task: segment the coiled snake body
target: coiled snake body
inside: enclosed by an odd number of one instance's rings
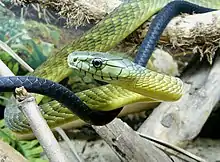
[[[46,78],[55,82],[59,82],[71,74],[71,68],[68,67],[67,60],[67,56],[74,51],[99,51],[103,52],[107,51],[113,47],[119,42],[125,38],[144,22],[172,0],[131,0],[131,1],[122,5],[116,9],[103,20],[82,36],[71,44],[65,47],[59,52],[49,57],[47,61],[37,68],[33,74],[28,74],[44,78]],[[75,94],[92,109],[105,111],[112,110],[130,103],[140,101],[152,101],[150,98],[163,101],[176,100],[181,96],[182,84],[179,79],[148,71],[147,75],[152,77],[147,79],[148,83],[145,84],[148,90],[147,97],[145,91],[140,90],[135,89],[139,86],[133,86],[133,88],[128,90],[122,88],[126,84],[118,84],[121,86],[116,86],[108,85],[83,91]],[[44,117],[52,128],[53,127],[72,121],[78,117],[73,115],[71,111],[64,107],[58,101],[53,101],[41,106],[41,111]],[[23,134],[30,132],[27,120],[19,110],[11,106],[10,109],[6,109],[5,114],[5,120],[6,124],[12,131]],[[190,0],[190,2],[203,6],[216,9],[220,8],[220,4],[219,0],[212,0],[208,1],[204,0]],[[145,63],[146,58],[139,58],[137,57],[135,61],[142,60],[139,64],[143,66]],[[148,42],[145,47],[148,48],[154,49],[155,43],[152,44]],[[167,83],[169,89],[175,90],[174,91],[167,93],[165,83]],[[42,96],[37,96],[38,103],[42,98]],[[160,28],[159,24],[155,24],[156,28]],[[133,92],[138,92],[141,91],[141,95]],[[142,84],[145,82],[137,82],[137,84]],[[156,37],[154,41],[160,38]],[[141,71],[146,73],[146,70]],[[152,86],[159,86],[156,88]],[[172,86],[175,85],[176,89]],[[167,78],[164,81],[163,78]],[[157,89],[156,94],[155,89]],[[133,67],[137,66],[132,65]],[[152,81],[150,85],[150,81]]]

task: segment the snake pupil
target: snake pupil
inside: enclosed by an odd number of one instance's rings
[[[73,62],[76,62],[77,60],[77,58],[75,58],[74,57]]]
[[[100,68],[102,65],[102,59],[98,58],[94,58],[96,59],[92,60],[92,63],[95,68]]]

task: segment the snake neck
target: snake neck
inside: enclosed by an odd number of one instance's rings
[[[122,87],[129,90],[143,95],[156,100],[163,101],[175,101],[179,99],[182,95],[183,87],[183,83],[179,78],[171,76],[166,75],[149,70],[137,65],[138,66],[131,67],[129,75],[125,78],[120,79],[112,81],[111,83]],[[164,96],[164,94],[165,93],[168,95]]]

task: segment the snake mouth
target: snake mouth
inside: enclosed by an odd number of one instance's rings
[[[73,69],[80,70],[79,68],[73,65],[68,63],[68,66]]]

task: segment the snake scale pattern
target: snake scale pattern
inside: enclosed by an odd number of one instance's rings
[[[52,55],[39,67],[30,75],[48,79],[55,82],[59,82],[71,74],[72,70],[67,63],[67,56],[74,51],[96,51],[105,52],[111,49],[130,34],[153,15],[163,8],[168,3],[172,0],[132,0],[123,4],[117,8],[104,19],[91,29],[58,52]],[[140,94],[135,93],[118,86],[109,85],[111,84],[83,91],[75,94],[92,109],[102,110],[105,111],[112,110],[133,102],[144,101],[148,100],[149,98]],[[60,103],[55,100],[42,105],[40,109],[44,117],[47,121],[50,127],[60,126],[78,119],[70,110],[66,108]],[[30,128],[26,119],[19,109],[11,103],[10,108],[5,110],[5,123],[11,130],[19,134],[23,134],[30,133]],[[209,8],[220,9],[220,0],[190,0],[188,1]],[[42,95],[36,95],[38,103],[40,102],[43,97]]]

